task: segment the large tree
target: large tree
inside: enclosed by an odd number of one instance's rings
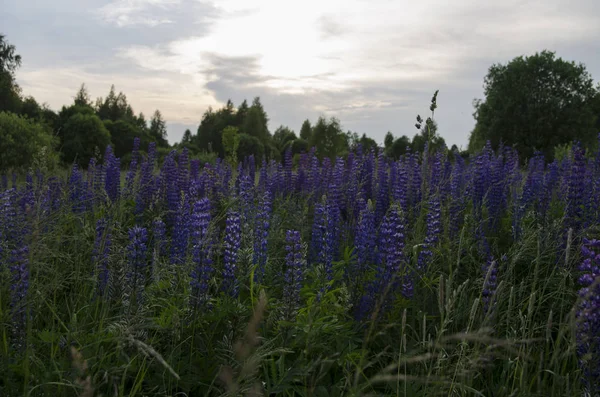
[[[10,44],[5,40],[5,36],[0,33],[0,111],[18,112],[21,105],[20,88],[16,82],[15,77],[15,72],[21,64],[21,56],[15,53],[16,49],[14,45]]]
[[[595,118],[598,113],[598,92],[594,87],[592,78],[583,64],[576,64],[556,57],[554,52],[544,51],[526,57],[520,56],[505,64],[495,64],[490,67],[484,81],[484,89],[485,99],[474,101],[476,125],[470,137],[469,148],[471,152],[479,150],[489,140],[495,149],[501,143],[515,147],[524,158],[531,157],[536,150],[542,151],[548,158],[552,157],[554,147],[577,140],[586,145],[592,145],[596,139]]]
[[[150,124],[149,133],[151,138],[156,142],[159,147],[168,147],[169,145],[167,140],[167,136],[166,121],[164,120],[160,111],[156,110],[151,120]]]

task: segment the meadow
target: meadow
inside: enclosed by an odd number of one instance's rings
[[[469,159],[445,149],[405,154],[396,162],[359,146],[345,157],[317,159],[313,150],[293,159],[288,151],[281,162],[250,158],[202,164],[189,158],[186,149],[172,152],[158,165],[154,143],[142,154],[137,140],[130,164],[125,168],[109,147],[100,162],[93,159],[85,171],[75,166],[65,174],[52,175],[32,165],[27,176],[7,175],[0,182],[0,395],[5,396],[409,396],[578,396],[600,393],[600,241],[600,153],[586,153],[577,144],[551,163],[538,154],[525,163],[509,146],[493,151],[489,145]]]

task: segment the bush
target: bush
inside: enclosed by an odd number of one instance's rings
[[[4,112],[0,112],[0,142],[2,142],[2,150],[0,150],[0,170],[17,169],[30,166],[33,162],[34,158],[43,152],[45,160],[49,165],[56,157],[54,152],[57,141],[51,134],[46,126],[37,123],[31,120],[12,113]]]

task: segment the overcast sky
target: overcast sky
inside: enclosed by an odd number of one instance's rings
[[[271,132],[283,123],[298,132],[304,118],[314,122],[320,115],[338,117],[344,129],[366,134],[381,142],[388,129],[396,135],[414,135],[416,114],[427,117],[430,98],[436,89],[440,90],[435,118],[447,143],[465,147],[474,124],[472,100],[483,96],[482,81],[490,65],[547,49],[566,59],[584,63],[597,82],[600,78],[600,2],[596,0],[481,1],[475,0],[434,1],[366,0],[226,0],[208,1],[186,0],[2,0],[0,7],[0,31],[24,59],[16,77],[24,92],[56,110],[71,102],[81,83],[86,84],[92,97],[106,96],[112,84],[125,94],[136,112],[142,111],[148,117],[159,108],[168,122],[169,142],[179,142],[186,127],[194,132],[208,106],[219,107],[230,97],[236,106],[245,98],[259,96],[269,116]]]

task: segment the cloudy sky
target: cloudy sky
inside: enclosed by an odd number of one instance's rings
[[[208,106],[219,107],[230,97],[236,106],[245,98],[260,97],[270,117],[269,127],[272,132],[282,123],[297,131],[305,118],[315,121],[320,115],[339,117],[344,129],[367,134],[381,142],[388,129],[396,135],[413,135],[416,114],[426,116],[433,91],[440,89],[435,117],[446,142],[464,147],[474,123],[472,100],[483,96],[482,81],[490,65],[547,49],[566,59],[584,63],[597,82],[600,78],[600,8],[598,0],[477,1],[399,0],[112,0],[1,0],[0,31],[24,58],[16,77],[24,92],[56,109],[71,102],[81,83],[86,83],[92,97],[106,96],[112,83],[126,94],[135,111],[150,115],[158,107],[168,121],[169,142],[179,141],[186,127],[194,131]]]

